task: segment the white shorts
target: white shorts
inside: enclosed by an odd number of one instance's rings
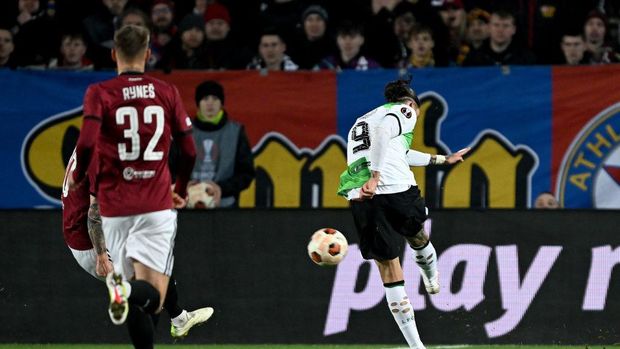
[[[87,250],[76,250],[69,247],[75,259],[80,266],[87,272],[96,278],[103,281],[105,280],[105,277],[101,277],[96,274],[96,262],[97,256],[94,248]]]
[[[133,260],[137,261],[146,266],[160,273],[171,276],[174,260],[173,251],[177,225],[177,212],[173,210],[165,210],[130,216],[116,217],[102,217],[102,227],[104,232],[106,244],[113,262],[115,272],[121,272],[125,279],[132,279],[134,275]]]

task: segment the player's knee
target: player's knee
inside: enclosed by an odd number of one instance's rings
[[[160,297],[160,292],[154,287],[148,283],[145,282],[146,286],[146,290],[148,295],[148,301],[142,309],[147,313],[152,314],[156,314],[161,310],[161,305],[160,305],[162,297]]]
[[[409,237],[407,237],[407,240],[412,248],[422,248],[427,245],[427,244],[429,240],[423,228],[420,228],[417,233],[413,236]]]

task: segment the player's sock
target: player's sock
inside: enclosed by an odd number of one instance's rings
[[[434,294],[439,293],[440,290],[437,266],[437,257],[435,249],[429,239],[425,246],[418,248],[413,248],[415,256],[415,260],[421,272],[426,290],[430,294]]]
[[[147,313],[152,314],[156,312],[159,306],[160,300],[160,296],[158,291],[151,284],[146,281],[142,280],[133,280],[128,282],[131,286],[131,293],[129,294],[128,301],[130,304],[135,305],[143,309]]]
[[[186,321],[187,323],[188,318],[188,314],[186,310],[182,310],[181,315],[180,313],[177,317],[171,318],[171,321],[174,326],[181,326],[185,324]]]
[[[410,303],[404,287],[404,281],[397,281],[399,282],[388,283],[384,284],[386,298],[390,311],[404,336],[410,348],[425,349],[425,347],[420,339],[417,329],[412,305]]]
[[[126,322],[127,323],[130,337],[135,349],[154,349],[154,328],[151,316],[150,314],[146,313],[137,305],[130,304],[129,313]]]
[[[163,307],[168,313],[170,318],[172,319],[176,318],[181,315],[184,311],[178,304],[178,296],[176,286],[176,280],[171,276],[169,280],[168,288],[164,302]]]
[[[156,314],[150,314],[152,320],[153,326],[156,329],[158,325],[160,317],[160,313]]]

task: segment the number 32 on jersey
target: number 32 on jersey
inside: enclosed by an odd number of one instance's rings
[[[127,151],[127,144],[123,143],[118,143],[118,151],[120,160],[125,161],[133,161],[139,158],[141,150],[140,148],[139,119],[138,111],[135,107],[128,106],[117,109],[115,118],[117,125],[129,125],[124,131],[124,137],[131,140],[130,152]],[[154,150],[164,130],[164,109],[160,106],[152,105],[154,106],[148,106],[144,109],[142,117],[145,124],[150,124],[155,122],[155,130],[144,152],[143,157],[143,161],[158,161],[163,159],[163,152]]]

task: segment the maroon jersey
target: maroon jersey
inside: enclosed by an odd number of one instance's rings
[[[70,172],[76,168],[76,155],[75,149],[68,163],[63,183],[61,198],[63,213],[63,234],[66,244],[71,248],[75,250],[87,250],[93,248],[88,232],[87,221],[87,217],[90,204],[90,193],[94,191],[94,175],[93,171],[96,166],[90,166],[88,172],[88,178],[78,187],[74,190],[69,190],[67,183],[67,179]],[[92,159],[91,165],[96,164],[96,159]]]
[[[97,179],[97,197],[102,217],[127,216],[173,208],[170,172],[168,168],[168,158],[172,137],[181,137],[191,132],[191,122],[184,108],[176,87],[160,80],[140,74],[124,74],[104,82],[90,85],[84,97],[84,112],[85,122],[101,122],[96,141],[98,158]],[[89,156],[80,153],[87,140],[78,141],[77,159],[81,160],[83,156]],[[87,155],[93,149],[87,149]],[[185,187],[179,193],[185,193]],[[182,174],[188,178],[190,174]]]

